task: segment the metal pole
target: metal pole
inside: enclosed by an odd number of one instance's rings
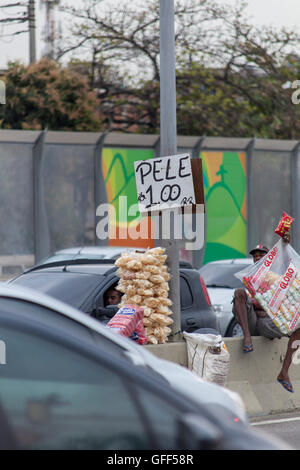
[[[160,0],[160,157],[177,154],[176,102],[176,84],[175,61],[175,44],[174,21],[174,0]],[[179,272],[179,247],[178,243],[174,238],[173,227],[171,227],[171,240],[160,240],[161,245],[166,248],[167,262],[171,276],[169,293],[170,298],[173,303],[172,309],[173,313],[172,340],[179,340],[181,337],[180,333],[181,329],[180,295]]]
[[[247,206],[246,215],[246,236],[247,254],[251,248],[257,244],[258,235],[253,236],[253,229],[251,232],[251,225],[249,221],[252,219],[253,204],[251,198],[251,188],[250,184],[252,179],[252,162],[253,152],[255,148],[256,138],[255,135],[250,141],[247,146],[245,151],[246,155],[246,202]]]
[[[29,32],[29,58],[30,64],[34,63],[36,60],[36,32],[35,11],[35,0],[29,0],[28,6],[28,10]]]
[[[105,184],[103,175],[102,170],[102,151],[105,139],[107,135],[107,132],[103,132],[105,133],[101,134],[96,144],[94,154],[94,193],[95,211],[100,204],[107,203],[107,194],[105,188]],[[100,246],[107,245],[107,240],[101,240],[97,237],[96,230],[96,222],[95,225],[95,245]]]
[[[44,147],[47,130],[45,129],[40,134],[34,146],[33,153],[33,173],[34,207],[34,237],[35,263],[37,263],[50,254],[50,233],[46,208],[45,206],[44,183],[44,173],[43,169],[44,165]]]

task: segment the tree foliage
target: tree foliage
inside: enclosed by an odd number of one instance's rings
[[[101,121],[96,110],[98,102],[94,92],[90,90],[86,79],[72,70],[58,65],[52,61],[43,58],[40,62],[26,66],[19,63],[11,63],[4,78],[6,85],[6,105],[0,107],[0,120],[2,128],[23,129],[41,129],[45,128],[58,130],[95,131],[101,129]]]
[[[299,138],[300,126],[297,122],[298,108],[291,101],[292,90],[284,85],[297,79],[300,71],[300,59],[293,51],[299,49],[300,37],[298,33],[286,29],[260,28],[250,24],[245,14],[246,1],[239,0],[234,7],[208,0],[176,0],[175,5],[175,29],[177,69],[177,124],[178,134],[195,135],[252,136],[276,138]],[[159,133],[159,3],[151,0],[137,2],[133,5],[124,0],[114,3],[103,0],[86,0],[81,8],[70,6],[65,2],[64,10],[73,18],[71,33],[62,43],[66,46],[57,52],[59,58],[72,56],[73,66],[88,76],[91,88],[96,89],[100,102],[100,109],[105,118],[106,129],[133,132]]]
[[[297,53],[300,43],[300,35],[293,30],[253,26],[246,15],[247,1],[239,0],[232,6],[213,0],[175,0],[176,79],[177,83],[177,126],[178,134],[192,135],[249,136],[276,138],[300,138],[299,106],[293,104],[291,100],[292,91],[290,84],[299,77],[300,59]],[[121,130],[127,132],[160,133],[160,47],[159,0],[137,0],[133,3],[126,0],[85,0],[79,3],[68,0],[62,0],[61,8],[68,19],[56,51],[56,60],[62,62],[69,61],[69,66],[64,73],[72,73],[85,77],[89,87],[97,96],[97,117],[102,116],[102,130]],[[50,121],[52,126],[62,127],[62,121],[68,126],[79,126],[78,122],[69,123],[64,119],[51,119],[36,108],[32,108],[31,119],[23,121],[32,124],[34,112],[37,123],[44,114],[41,122]],[[47,97],[52,106],[58,106],[56,90],[53,97]],[[4,125],[12,125],[17,119],[3,121]],[[86,84],[82,89],[90,97]],[[46,105],[41,97],[42,110]],[[87,127],[94,127],[90,122]]]

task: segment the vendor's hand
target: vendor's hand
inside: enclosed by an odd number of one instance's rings
[[[267,313],[263,310],[256,310],[256,313],[257,317],[262,318],[266,317],[267,315]]]
[[[283,237],[282,237],[284,242],[286,243],[290,243],[290,233],[285,233]]]

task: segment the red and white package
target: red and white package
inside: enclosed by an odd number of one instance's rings
[[[142,345],[148,343],[148,339],[146,333],[145,326],[144,328],[143,320],[140,320],[137,325],[135,330],[133,334],[130,338],[133,340],[137,341],[138,343]]]
[[[277,227],[275,230],[275,233],[282,237],[290,231],[291,225],[294,220],[294,218],[290,216],[285,212],[283,210],[282,218],[281,218]]]
[[[256,300],[262,308],[271,318],[275,324],[283,334],[290,334],[300,327],[300,257],[289,243],[285,243],[281,238],[264,257],[254,264],[235,274],[244,284],[252,298]]]
[[[143,318],[144,312],[143,308],[135,305],[128,304],[121,307],[115,315],[111,319],[106,326],[113,329],[117,333],[123,336],[130,337],[137,331],[137,335],[139,336],[138,343],[140,338],[141,338],[142,343],[139,344],[145,344],[144,338],[147,340],[145,331],[143,323]]]

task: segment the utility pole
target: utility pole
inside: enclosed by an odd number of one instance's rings
[[[55,38],[56,34],[55,13],[55,7],[59,4],[59,0],[40,0],[45,6],[45,34],[46,50],[44,56],[54,60],[55,52]]]
[[[175,43],[174,20],[174,0],[160,0],[160,157],[175,155],[177,154],[177,136],[176,113],[176,84],[175,61]],[[173,340],[179,340],[181,337],[180,333],[181,329],[180,291],[179,278],[179,246],[178,241],[174,239],[174,223],[170,230],[171,240],[160,240],[161,245],[166,249],[168,267],[171,276],[169,296],[173,304],[172,309],[174,322],[172,326],[172,332]]]
[[[28,5],[28,10],[29,32],[29,58],[30,64],[34,63],[36,60],[36,31],[35,10],[35,0],[29,0]]]

